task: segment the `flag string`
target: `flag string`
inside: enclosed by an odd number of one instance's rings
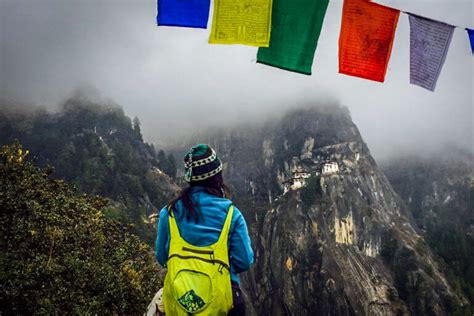
[[[391,7],[387,5],[376,2],[372,1],[374,0],[369,0],[369,2],[375,3],[382,6],[400,11],[402,13],[404,13],[408,15],[415,15],[421,17],[425,19],[443,23],[446,24],[462,29],[467,30],[465,31],[469,30],[470,28],[466,27],[452,24],[442,21],[440,21],[430,18],[408,11],[402,10],[395,8]],[[330,0],[330,2],[333,1],[335,0]],[[471,28],[472,29],[474,29],[474,26],[473,28]]]
[[[468,30],[469,28],[456,25],[442,21],[437,20],[432,18],[430,18],[414,13],[407,11],[396,9],[398,10],[402,13],[409,15],[417,16],[425,19],[429,20],[446,24],[456,28],[465,29],[463,30]]]
[[[384,4],[382,4],[372,1],[374,0],[368,0],[373,3],[374,3],[390,8],[397,10],[398,10],[402,13],[409,15],[419,16],[420,17],[430,20],[447,24],[460,29],[468,30],[471,28],[456,25],[448,23],[443,21],[439,21],[432,18],[428,18],[424,16],[407,11],[391,7]],[[474,27],[472,28],[473,30],[474,28]]]

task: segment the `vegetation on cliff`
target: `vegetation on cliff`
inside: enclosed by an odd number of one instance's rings
[[[134,223],[134,231],[151,244],[155,238],[156,230],[154,226],[145,223],[147,216],[158,211],[169,199],[175,189],[172,179],[176,174],[176,163],[173,155],[166,153],[143,141],[138,117],[132,120],[124,114],[123,109],[117,105],[93,102],[83,97],[75,97],[65,102],[61,111],[54,113],[39,109],[24,112],[0,105],[0,145],[11,143],[17,138],[35,156],[35,164],[44,167],[51,164],[55,169],[55,177],[60,178],[77,187],[79,191],[90,194],[97,194],[112,200],[106,212],[108,216],[124,223]]]
[[[396,159],[384,164],[384,170],[394,188],[407,205],[419,229],[424,233],[427,243],[440,262],[442,269],[448,280],[458,292],[462,293],[471,301],[471,306],[467,306],[463,309],[454,308],[460,314],[471,315],[474,311],[473,307],[474,301],[474,210],[472,197],[474,193],[472,166],[473,157],[459,150],[451,149],[448,153],[444,152],[432,156],[438,158],[407,157],[403,159]]]

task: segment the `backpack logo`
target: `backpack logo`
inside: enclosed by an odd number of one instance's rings
[[[202,308],[205,304],[205,302],[193,291],[195,290],[191,290],[187,292],[182,296],[182,297],[178,299],[178,302],[189,312],[195,312]]]

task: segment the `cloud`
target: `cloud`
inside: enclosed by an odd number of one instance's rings
[[[318,103],[323,99],[336,100],[348,107],[365,140],[376,157],[386,157],[404,148],[408,151],[418,151],[441,146],[446,143],[472,148],[473,62],[466,35],[461,29],[456,30],[448,57],[435,94],[408,84],[409,31],[406,16],[401,15],[386,81],[382,84],[337,74],[337,45],[341,14],[342,1],[331,1],[327,14],[316,54],[312,77],[283,71],[255,63],[256,49],[249,46],[207,45],[209,31],[155,26],[156,3],[152,1],[125,0],[79,1],[41,0],[2,0],[0,4],[0,39],[1,49],[0,96],[43,105],[59,105],[78,87],[91,86],[124,107],[127,115],[140,117],[146,140],[161,144],[173,141],[197,129],[201,130],[209,126],[224,126],[250,120],[261,121],[270,113],[279,112],[302,103]],[[415,1],[416,9],[426,16],[443,11],[448,21],[458,20],[460,24],[472,24],[472,4],[470,0],[438,1],[435,7],[431,1]],[[410,6],[407,1],[391,1],[390,5]]]

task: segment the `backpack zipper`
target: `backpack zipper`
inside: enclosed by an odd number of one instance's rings
[[[213,255],[214,253],[214,251],[212,250],[203,250],[193,249],[186,247],[182,247],[182,250],[191,252],[200,254],[204,254]]]
[[[216,259],[207,259],[195,256],[184,256],[177,254],[172,254],[172,255],[168,257],[168,260],[174,257],[177,257],[181,259],[195,259],[210,263],[214,264],[217,263],[220,265],[219,268],[219,272],[223,273],[222,272],[222,268],[225,268],[230,271],[230,266],[224,262],[220,260]]]

